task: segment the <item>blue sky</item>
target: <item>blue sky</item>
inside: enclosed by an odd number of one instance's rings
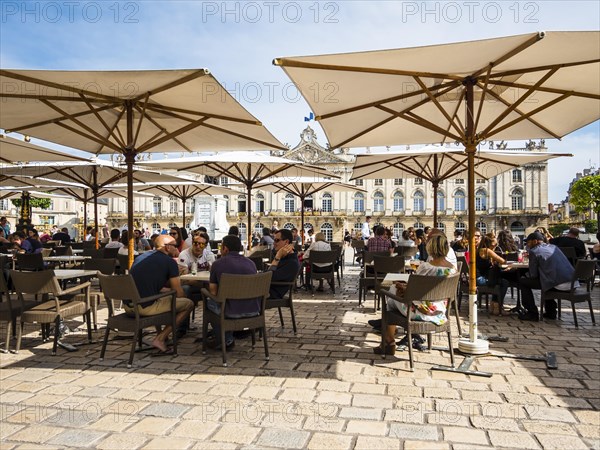
[[[291,2],[287,1],[243,2],[199,1],[77,1],[29,2],[3,0],[0,4],[0,68],[106,70],[196,68],[207,67],[221,83],[282,142],[295,145],[305,124],[304,119],[310,109],[293,88],[281,69],[270,64],[275,57],[406,47],[487,38],[545,30],[600,30],[600,1],[474,1],[470,2],[370,1]],[[574,153],[574,158],[549,162],[549,200],[557,202],[564,198],[569,183],[576,173],[592,165],[600,167],[600,123],[596,122],[564,138],[562,142],[547,140],[548,150]],[[317,123],[311,122],[321,143],[325,145],[325,137]]]

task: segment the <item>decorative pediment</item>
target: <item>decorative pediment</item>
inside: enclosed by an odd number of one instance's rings
[[[348,160],[334,154],[332,150],[323,147],[317,142],[315,133],[309,125],[300,135],[301,141],[292,149],[284,153],[282,157],[297,160],[305,163],[314,165],[323,164],[347,164]]]

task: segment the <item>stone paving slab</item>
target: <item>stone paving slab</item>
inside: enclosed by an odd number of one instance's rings
[[[580,327],[575,329],[570,308],[563,307],[563,320],[537,323],[520,322],[515,316],[493,317],[482,311],[479,316],[482,334],[508,336],[508,342],[493,342],[494,351],[538,355],[553,350],[557,355],[559,370],[548,370],[543,362],[491,357],[478,357],[472,368],[494,373],[491,379],[431,370],[434,364],[449,364],[449,354],[439,349],[448,346],[445,336],[434,336],[432,352],[415,352],[415,372],[409,372],[407,351],[383,360],[371,352],[381,339],[366,323],[376,317],[371,294],[362,308],[357,305],[358,267],[348,262],[340,290],[335,294],[299,291],[294,297],[298,331],[295,336],[289,327],[289,311],[283,310],[287,328],[281,328],[276,310],[267,312],[270,360],[265,360],[261,342],[252,350],[249,340],[239,340],[228,356],[230,367],[222,367],[219,352],[202,353],[194,332],[181,340],[179,356],[154,357],[148,352],[136,353],[133,369],[126,366],[131,340],[111,340],[104,362],[99,360],[100,345],[82,346],[78,352],[50,355],[51,343],[42,343],[37,328],[27,325],[20,354],[0,354],[0,448],[203,449],[279,449],[283,448],[336,449],[407,449],[546,448],[569,449],[600,448],[600,327],[593,327],[585,304],[576,305]],[[600,318],[600,288],[592,290],[595,315]],[[67,342],[83,341],[85,333],[78,331],[66,337]],[[466,301],[461,312],[462,330],[467,330]],[[106,308],[101,308],[99,321],[105,320]],[[201,324],[201,310],[196,314],[196,326]]]

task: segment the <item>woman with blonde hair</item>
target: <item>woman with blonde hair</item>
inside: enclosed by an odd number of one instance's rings
[[[449,245],[445,234],[435,234],[428,240],[426,245],[428,255],[432,258],[428,261],[421,262],[415,274],[430,276],[448,276],[456,273],[456,270],[452,264],[446,260],[446,256],[449,250]],[[446,312],[447,308],[447,299],[441,299],[438,301],[426,301],[414,302],[411,306],[412,320],[433,322],[438,325],[444,324],[447,320]],[[374,354],[379,354],[394,355],[396,350],[395,336],[396,330],[396,325],[388,325],[384,333],[385,347],[380,346],[373,348]],[[403,303],[399,302],[391,298],[387,298],[387,310],[396,310],[406,317],[408,314],[408,307]],[[389,290],[398,296],[402,296],[406,288],[406,283],[398,282]],[[418,335],[413,334],[413,341],[421,342],[424,340]],[[407,345],[412,345],[412,343],[407,343]]]

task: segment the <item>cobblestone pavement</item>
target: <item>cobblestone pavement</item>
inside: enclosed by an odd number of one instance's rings
[[[99,360],[100,345],[86,346],[71,354],[62,350],[52,357],[49,343],[42,344],[37,328],[27,327],[20,354],[0,354],[0,448],[102,448],[239,449],[261,448],[403,449],[548,448],[573,449],[600,448],[600,364],[599,327],[592,327],[589,312],[582,303],[577,310],[581,327],[575,330],[569,308],[565,308],[562,321],[539,323],[520,322],[516,317],[493,317],[480,313],[481,333],[509,337],[506,343],[493,343],[492,350],[531,355],[556,352],[559,370],[548,370],[543,362],[493,357],[478,358],[472,368],[493,373],[491,379],[431,370],[433,364],[449,364],[448,352],[415,352],[416,370],[408,371],[407,351],[383,360],[371,351],[380,339],[366,323],[375,316],[371,295],[365,307],[357,307],[357,266],[347,265],[341,288],[336,294],[299,292],[296,299],[298,334],[293,335],[286,310],[286,328],[281,329],[276,311],[268,312],[270,360],[266,362],[261,344],[252,350],[250,340],[238,340],[229,355],[230,367],[223,368],[218,351],[203,356],[194,331],[181,341],[179,356],[153,356],[148,353],[136,353],[133,369],[125,367],[131,340],[112,341],[104,361]],[[600,288],[593,290],[595,313],[600,320]],[[69,342],[83,340],[85,333],[69,334]],[[441,348],[446,344],[442,334],[433,343]],[[466,304],[462,304],[463,330],[466,330]]]

